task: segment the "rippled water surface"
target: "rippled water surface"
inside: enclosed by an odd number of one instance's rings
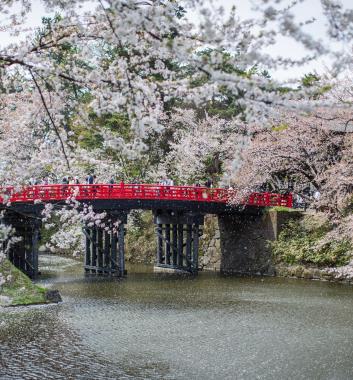
[[[64,303],[56,305],[0,310],[0,379],[297,379],[353,379],[353,288],[349,286],[298,280],[222,277],[212,274],[202,273],[196,279],[153,274],[148,267],[131,267],[125,280],[113,280],[84,277],[81,264],[70,259],[42,256],[41,261],[43,276],[42,282],[60,290]]]

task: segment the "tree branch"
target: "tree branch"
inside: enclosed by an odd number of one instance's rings
[[[50,121],[57,136],[60,142],[60,143],[62,150],[68,168],[70,171],[70,165],[63,141],[61,137],[58,129],[53,119],[46,102],[42,91],[31,69],[29,67],[29,71],[31,76],[40,95],[42,103],[45,109]]]

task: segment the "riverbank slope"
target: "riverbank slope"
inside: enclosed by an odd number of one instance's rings
[[[6,259],[0,264],[0,272],[5,276],[6,282],[0,288],[0,306],[11,306],[28,305],[49,303],[47,295],[47,289],[34,284],[29,277],[19,270]]]

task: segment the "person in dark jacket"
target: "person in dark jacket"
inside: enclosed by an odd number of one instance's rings
[[[88,185],[89,184],[93,184],[94,182],[95,176],[93,174],[89,174],[86,179]]]
[[[208,178],[205,183],[205,187],[210,188],[212,187],[213,183],[211,179],[209,178]]]

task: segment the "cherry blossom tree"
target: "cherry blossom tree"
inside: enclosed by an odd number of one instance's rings
[[[314,116],[298,115],[291,113],[286,113],[272,128],[255,131],[254,137],[244,154],[241,169],[234,177],[234,183],[243,188],[247,187],[255,189],[263,188],[266,184],[269,190],[277,191],[289,184],[294,185],[294,191],[302,196],[307,197],[304,191],[309,186],[313,189],[320,190],[324,181],[322,176],[325,171],[337,162],[341,160],[344,143],[344,133],[330,129],[325,121]]]
[[[204,118],[199,120],[193,110],[177,110],[171,119],[169,128],[176,131],[173,137],[173,141],[170,146],[171,149],[164,164],[171,175],[178,179],[183,183],[192,183],[203,182],[207,177],[211,177],[216,180],[220,179],[224,172],[224,164],[232,160],[237,156],[237,152],[244,143],[247,138],[244,132],[244,126],[239,124],[236,120],[225,120],[218,117],[211,117],[206,114]]]
[[[46,1],[47,5],[51,7],[58,5],[67,7],[62,16],[46,21],[45,27],[37,33],[36,38],[31,37],[19,44],[13,44],[0,51],[3,85],[4,90],[14,81],[13,72],[18,70],[28,79],[29,85],[39,92],[51,128],[55,131],[67,129],[67,121],[63,115],[63,107],[70,111],[78,107],[84,93],[91,94],[90,106],[98,113],[122,111],[127,113],[137,140],[134,149],[151,128],[158,131],[163,127],[160,120],[166,102],[179,97],[199,105],[217,95],[222,96],[221,89],[225,87],[234,94],[243,94],[238,103],[245,108],[249,118],[263,116],[268,104],[283,103],[284,93],[276,90],[274,82],[256,74],[244,76],[242,72],[257,64],[268,69],[281,65],[285,67],[298,63],[290,60],[272,59],[262,51],[265,47],[274,43],[273,37],[276,30],[273,25],[283,28],[287,25],[288,33],[294,29],[294,22],[289,23],[288,11],[264,11],[264,16],[254,20],[239,21],[235,12],[223,17],[218,9],[210,10],[200,1],[186,1],[185,9],[200,8],[200,25],[193,25],[187,17],[183,17],[184,9],[174,1],[97,1],[95,12],[83,14],[75,12],[75,7],[79,2]],[[47,89],[63,98],[59,109],[49,109],[44,93]],[[305,36],[299,40],[306,46],[319,51],[320,42]],[[224,51],[235,52],[227,58],[227,64],[238,68],[239,74],[227,71],[224,65]],[[24,12],[32,3],[26,0],[23,4]],[[205,48],[210,49],[211,54],[198,54]],[[12,1],[3,3],[3,8],[16,3]],[[296,27],[295,37],[301,36],[300,28]],[[15,29],[18,17],[14,17]],[[75,96],[70,95],[74,90]]]
[[[75,164],[75,157],[83,152],[75,146],[75,133],[72,129],[72,120],[80,119],[82,123],[88,123],[88,115],[94,112],[98,115],[120,112],[127,116],[131,126],[132,136],[128,142],[122,141],[120,137],[106,131],[102,134],[105,147],[112,147],[131,151],[130,157],[146,150],[146,140],[151,134],[163,132],[166,108],[181,99],[185,103],[201,107],[212,99],[222,99],[226,92],[234,96],[243,116],[265,123],[270,107],[294,104],[286,99],[301,98],[315,89],[285,92],[274,80],[260,74],[261,68],[270,70],[279,66],[288,67],[304,62],[280,58],[272,58],[265,53],[265,48],[275,43],[275,33],[283,33],[294,38],[316,54],[327,54],[321,42],[306,34],[294,21],[291,12],[292,6],[281,8],[281,2],[260,7],[262,14],[254,20],[240,20],[234,10],[226,16],[216,7],[211,7],[204,1],[185,1],[182,6],[175,1],[94,1],[94,11],[84,13],[77,8],[86,1],[51,1],[44,2],[50,10],[60,10],[61,15],[45,19],[43,27],[20,42],[0,50],[0,65],[3,94],[21,92],[36,97],[35,113],[40,111],[40,116],[46,129],[45,139],[51,132],[51,141],[60,148],[62,154],[56,155],[71,172]],[[1,2],[2,12],[20,9],[17,13],[9,14],[8,19],[13,24],[7,25],[14,34],[23,32],[21,22],[31,7],[31,1],[12,1]],[[198,10],[199,18],[197,23],[192,23],[185,13],[194,9]],[[325,13],[331,14],[330,2],[324,1]],[[336,6],[333,12],[342,12],[341,19],[347,21],[340,8]],[[17,101],[26,103],[25,97],[18,96]],[[28,119],[35,120],[29,112]],[[16,178],[21,177],[17,171]],[[65,171],[61,164],[61,172]]]
[[[235,9],[225,15],[222,9],[203,0],[185,0],[182,4],[173,0],[89,0],[91,12],[82,10],[87,0],[43,0],[49,11],[60,11],[56,15],[44,19],[43,26],[33,33],[22,26],[32,6],[32,0],[3,0],[0,5],[3,16],[1,29],[27,37],[0,49],[0,179],[3,184],[24,184],[31,178],[53,173],[59,178],[69,173],[74,176],[84,177],[88,168],[95,167],[102,180],[107,180],[112,171],[123,171],[128,161],[136,160],[152,147],[151,140],[167,131],[173,123],[174,107],[202,109],[212,102],[231,98],[239,113],[226,121],[219,118],[206,117],[196,121],[190,112],[178,116],[183,127],[171,133],[170,157],[174,157],[174,162],[166,160],[160,167],[151,153],[151,178],[169,166],[182,180],[198,179],[199,172],[207,173],[208,160],[222,162],[222,170],[218,167],[215,172],[226,171],[229,178],[239,165],[239,153],[248,137],[239,136],[239,122],[243,123],[244,130],[255,123],[265,126],[273,125],[273,109],[281,113],[315,107],[321,84],[292,89],[278,83],[264,72],[280,68],[287,69],[331,52],[323,42],[308,34],[300,23],[296,23],[293,13],[296,2],[277,1],[260,3],[257,16],[250,20],[240,20]],[[315,146],[296,151],[287,149],[289,156],[308,166],[306,174],[313,170],[318,170],[311,180],[315,183],[326,169],[323,156],[328,157],[336,145],[342,146],[341,136],[331,131],[304,131],[306,125],[299,126],[300,134],[316,135]],[[322,7],[329,21],[331,38],[350,41],[352,13],[344,10],[335,0],[322,0]],[[276,35],[284,35],[295,39],[307,49],[309,55],[298,60],[281,57],[271,57],[265,50],[276,43]],[[129,138],[122,138],[121,133],[91,122],[92,113],[97,117],[117,113],[125,116],[129,126]],[[256,144],[265,143],[278,164],[277,168],[286,163],[271,146],[270,136],[276,132],[270,129],[256,136],[250,149],[256,149]],[[101,140],[99,146],[89,148],[82,143],[82,125],[90,125],[93,133],[97,132]],[[276,144],[285,143],[280,137],[290,132],[298,147],[304,140],[297,139],[293,119],[284,133],[278,132]],[[348,65],[347,54],[336,55],[337,68],[341,70]],[[194,11],[199,15],[194,23],[187,14]],[[259,183],[260,179],[247,177],[251,184]],[[306,154],[312,157],[318,155],[314,166]],[[245,155],[244,160],[250,163],[250,157]],[[300,181],[306,176],[300,172]],[[329,99],[328,104],[334,103],[335,99]],[[269,171],[273,169],[267,159]]]

